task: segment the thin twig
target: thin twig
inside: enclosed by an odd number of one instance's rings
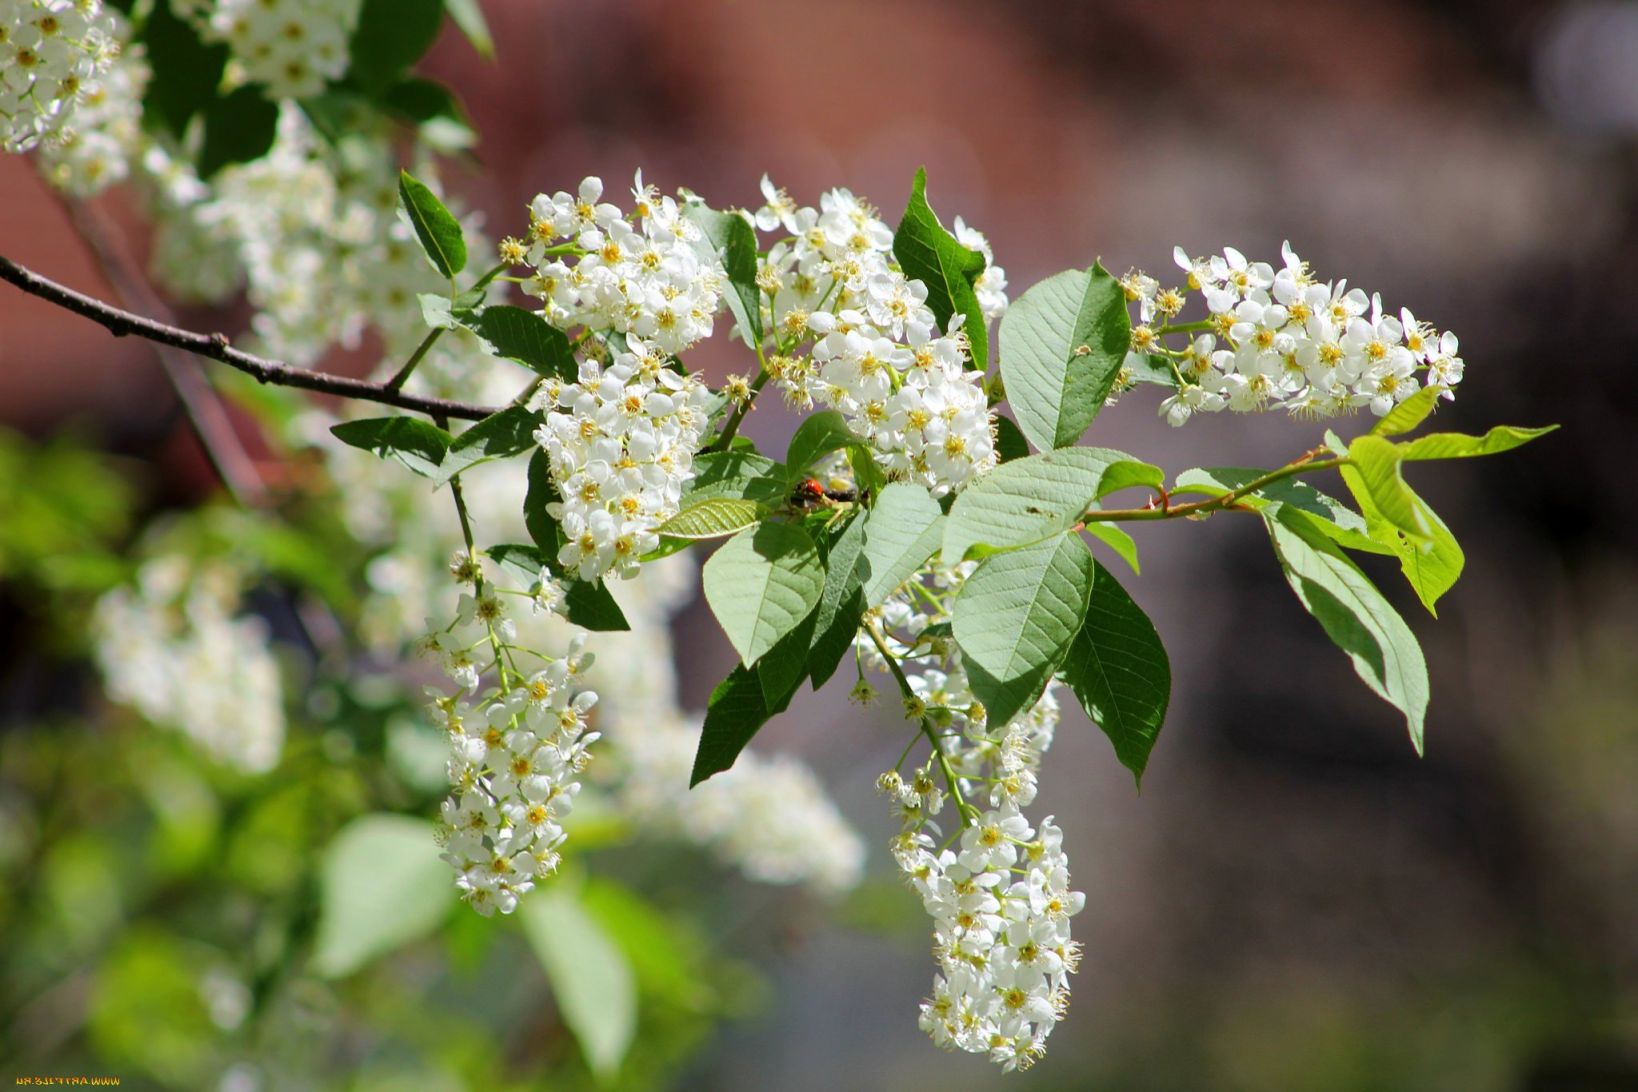
[[[475,421],[495,413],[497,408],[388,390],[384,384],[298,368],[233,348],[225,335],[218,333],[208,335],[171,326],[104,303],[33,272],[0,255],[0,277],[25,292],[97,322],[116,337],[132,335],[218,361],[254,377],[258,381],[384,404],[411,411]]]

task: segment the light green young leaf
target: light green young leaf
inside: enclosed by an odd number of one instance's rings
[[[1422,498],[1416,497],[1417,512],[1429,530],[1428,538],[1420,543],[1412,542],[1374,507],[1355,467],[1345,466],[1341,468],[1343,478],[1361,505],[1369,536],[1386,551],[1398,558],[1404,575],[1429,613],[1436,617],[1436,601],[1456,583],[1465,565],[1465,555],[1448,527]]]
[[[319,872],[319,915],[312,966],[315,973],[325,977],[340,977],[351,973],[373,959],[433,931],[454,906],[448,866],[441,860],[430,823],[403,816],[381,813],[362,816],[346,825],[327,846]]]
[[[759,502],[734,497],[709,497],[686,506],[656,529],[659,534],[677,538],[698,540],[722,537],[733,534],[762,520],[767,516],[769,509]]]
[[[1473,457],[1500,453],[1513,449],[1556,430],[1558,424],[1537,428],[1524,428],[1509,426],[1495,426],[1482,437],[1459,433],[1436,433],[1423,436],[1402,445],[1403,460],[1411,461]]]
[[[986,266],[983,254],[965,248],[942,225],[926,199],[926,170],[917,170],[908,205],[895,233],[893,252],[906,276],[923,281],[928,290],[926,302],[943,330],[949,331],[952,315],[959,314],[966,316],[962,328],[970,343],[973,365],[980,372],[988,367],[988,330],[973,285]]]
[[[1393,408],[1371,428],[1370,434],[1377,436],[1393,436],[1408,432],[1416,428],[1433,412],[1441,393],[1441,387],[1423,387],[1410,397]]]
[[[1238,504],[1260,511],[1285,505],[1316,517],[1315,526],[1334,541],[1347,548],[1381,554],[1393,553],[1391,548],[1375,541],[1369,534],[1366,520],[1346,504],[1295,478],[1275,482],[1240,498]],[[1218,496],[1239,488],[1264,475],[1268,471],[1254,468],[1215,467],[1190,469],[1179,474],[1171,493],[1173,497],[1188,495]]]
[[[518,913],[527,938],[547,976],[564,1023],[574,1035],[592,1072],[605,1083],[616,1074],[635,1036],[637,1024],[637,984],[629,961],[599,922],[580,905],[576,893],[560,884],[545,884],[520,901]]]
[[[412,471],[423,476],[436,478],[441,464],[453,440],[450,434],[429,423],[406,416],[391,416],[345,422],[331,427],[332,434],[347,444],[373,453],[382,458],[393,458]]]
[[[789,523],[766,522],[744,530],[724,544],[704,565],[702,576],[704,594],[717,619],[745,666],[750,667],[785,634],[795,629],[812,610],[822,593],[825,575],[816,544],[801,528]]]
[[[952,609],[953,634],[962,653],[973,695],[985,705],[989,724],[1001,726],[1034,703],[1065,658],[1086,613],[1093,582],[1095,562],[1077,534],[1063,532],[1035,544],[985,558],[961,588]]]
[[[865,600],[868,607],[878,606],[925,563],[938,548],[944,518],[938,503],[921,486],[905,482],[893,482],[884,488],[870,509],[863,529],[864,587]]]
[[[702,204],[689,204],[684,209],[682,214],[700,226],[703,236],[697,247],[722,264],[728,283],[723,299],[736,321],[740,334],[746,345],[754,349],[761,343],[763,335],[760,290],[757,284],[758,252],[755,231],[747,220],[737,213],[716,211]]]
[[[798,427],[789,444],[785,466],[793,479],[802,475],[821,457],[859,442],[859,438],[850,431],[842,414],[835,410],[824,410],[807,416]]]
[[[451,279],[465,268],[467,251],[460,224],[430,189],[407,172],[401,171],[399,191],[402,206],[428,258],[441,274]]]
[[[1171,677],[1168,657],[1153,624],[1104,566],[1097,564],[1086,617],[1060,670],[1088,717],[1110,738],[1120,762],[1133,773],[1139,784],[1169,704]]]
[[[1140,573],[1140,565],[1136,543],[1129,534],[1114,524],[1106,522],[1094,522],[1086,525],[1084,529],[1089,535],[1103,543],[1116,553],[1132,570],[1134,574]]]
[[[1417,543],[1426,542],[1431,532],[1419,509],[1419,499],[1403,478],[1401,470],[1403,450],[1401,446],[1373,435],[1364,435],[1354,439],[1350,445],[1349,454],[1355,474],[1349,475],[1345,480],[1362,508],[1368,503],[1386,520]],[[1363,494],[1354,489],[1356,483],[1365,490]]]
[[[1068,270],[1037,283],[1011,304],[1000,323],[1001,369],[1009,401],[1022,432],[1042,451],[1073,445],[1099,413],[1118,375],[1130,345],[1130,323],[1125,294],[1117,281],[1099,265],[1088,271]]]
[[[1060,449],[1003,463],[958,494],[943,530],[942,557],[947,566],[961,562],[975,546],[1004,549],[1034,543],[1075,525],[1093,502],[1109,492],[1135,484],[1162,484],[1163,471],[1116,450],[1081,447]]]
[[[1358,674],[1374,692],[1403,712],[1413,745],[1421,755],[1429,687],[1425,660],[1413,632],[1366,576],[1326,537],[1310,525],[1311,518],[1298,511],[1282,509],[1264,515],[1277,556],[1292,587],[1305,608],[1319,621],[1332,641],[1349,656]]]

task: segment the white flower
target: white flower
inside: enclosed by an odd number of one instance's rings
[[[0,0],[0,150],[23,153],[46,139],[60,138],[85,97],[96,93],[99,81],[107,72],[118,52],[114,17],[98,0]]]

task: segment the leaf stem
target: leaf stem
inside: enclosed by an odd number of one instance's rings
[[[737,406],[726,423],[723,431],[708,450],[713,451],[726,450],[757,397],[772,375],[766,368],[766,360],[760,344],[756,349],[761,368],[757,377],[751,384],[750,393],[744,402]]]
[[[919,718],[920,731],[928,739],[934,756],[945,778],[951,795],[956,804],[963,827],[970,826],[978,810],[967,803],[960,789],[959,779],[950,765],[947,757],[928,717],[924,715]],[[908,700],[916,700],[916,696],[896,658],[887,646],[881,632],[874,622],[866,621],[862,626],[887,664],[899,687],[903,697]]]
[[[396,392],[401,389],[419,363],[444,332],[444,328],[433,328],[404,364],[385,384],[385,390]]]
[[[1173,506],[1163,493],[1160,504],[1133,509],[1092,509],[1083,513],[1080,523],[1151,520],[1161,520],[1205,514],[1219,510],[1232,509],[1241,498],[1278,481],[1306,472],[1328,469],[1350,464],[1351,459],[1343,457],[1314,461],[1315,452],[1311,452],[1281,468],[1264,474],[1244,485],[1204,500]]]

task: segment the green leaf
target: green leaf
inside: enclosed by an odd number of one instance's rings
[[[454,905],[449,868],[440,858],[432,825],[422,820],[390,814],[368,814],[347,823],[325,849],[318,876],[319,917],[311,968],[322,977],[339,977],[352,973],[369,961],[433,931]]]
[[[539,578],[542,569],[552,569],[552,559],[548,552],[530,544],[498,544],[485,548],[482,552],[488,556],[523,588],[531,587]]]
[[[436,478],[444,482],[470,467],[492,460],[509,457],[531,449],[539,449],[534,434],[542,422],[541,414],[522,406],[509,406],[479,421],[455,438],[442,461]]]
[[[973,365],[980,372],[988,367],[988,331],[973,285],[987,265],[983,255],[964,247],[942,225],[926,200],[926,170],[917,170],[908,205],[895,233],[893,251],[906,277],[923,281],[928,290],[926,301],[942,329],[948,332],[953,314],[965,315],[963,327],[971,347]]]
[[[453,303],[447,295],[436,293],[418,293],[417,297],[421,310],[423,321],[431,329],[451,330],[460,328],[461,323],[453,313]]]
[[[345,422],[331,427],[332,434],[347,444],[373,453],[382,458],[393,458],[417,474],[435,478],[453,439],[447,432],[419,419],[402,415]]]
[[[581,905],[620,947],[634,970],[641,995],[656,997],[669,1006],[688,1011],[704,1011],[714,997],[704,965],[708,944],[682,915],[661,908],[630,889],[600,875],[590,876],[580,894]]]
[[[842,414],[835,410],[825,410],[807,416],[798,427],[790,442],[785,463],[788,473],[793,479],[802,475],[821,457],[860,442],[858,437],[850,431]]]
[[[1395,406],[1370,429],[1370,435],[1387,437],[1406,433],[1416,428],[1433,412],[1441,393],[1442,387],[1423,387],[1410,397]]]
[[[274,142],[278,117],[278,106],[264,97],[264,89],[256,85],[245,85],[207,104],[204,111],[204,136],[196,168],[202,179],[208,179],[225,166],[257,159],[266,154]]]
[[[995,419],[996,425],[996,440],[995,447],[999,463],[1004,463],[1029,456],[1029,449],[1026,439],[1016,423],[1009,417],[998,414]]]
[[[698,203],[685,206],[683,214],[699,226],[704,234],[697,247],[713,260],[720,260],[728,281],[724,301],[737,322],[742,339],[753,349],[760,345],[763,336],[760,290],[757,285],[758,253],[755,230],[745,218],[737,213],[716,211]]]
[[[558,521],[547,509],[548,504],[558,503],[561,499],[551,477],[549,461],[544,450],[538,450],[531,456],[527,473],[527,487],[523,511],[526,527],[534,543],[554,557],[561,544],[561,533]]]
[[[862,496],[873,496],[880,493],[887,483],[886,476],[868,444],[859,443],[846,448],[848,464],[853,473],[858,490]]]
[[[557,883],[542,885],[520,901],[518,914],[527,938],[548,977],[563,1022],[574,1035],[590,1069],[602,1082],[614,1077],[634,1040],[637,1026],[637,988],[631,964],[600,923],[579,902],[574,892]]]
[[[986,706],[989,725],[1000,727],[1031,706],[1039,697],[1054,672],[1062,664],[1086,614],[1096,564],[1077,534],[1063,531],[1053,537],[1022,548],[985,557],[962,587],[952,609],[953,634],[961,651],[974,696]]]
[[[1418,515],[1429,532],[1424,542],[1413,542],[1377,510],[1357,470],[1349,465],[1339,468],[1346,484],[1361,505],[1368,534],[1381,551],[1397,556],[1403,573],[1425,608],[1437,618],[1436,601],[1456,583],[1465,565],[1465,555],[1448,527],[1422,498],[1416,496],[1414,501]]]
[[[559,576],[565,588],[565,612],[569,622],[594,632],[625,632],[631,628],[620,607],[605,584]]]
[[[1495,426],[1482,437],[1459,433],[1438,433],[1430,434],[1402,444],[1402,458],[1407,461],[1476,457],[1508,451],[1556,430],[1558,424],[1537,428],[1525,428],[1509,426]]]
[[[167,0],[158,0],[142,27],[137,39],[143,44],[152,74],[143,98],[143,117],[145,122],[159,122],[174,138],[181,139],[191,118],[203,108],[216,100],[229,52],[226,43],[205,44],[192,25],[174,14]]]
[[[401,171],[399,191],[402,205],[430,261],[441,274],[451,279],[465,268],[467,252],[460,224],[433,192],[424,184],[406,172]]]
[[[466,118],[458,100],[450,89],[435,81],[419,77],[408,77],[392,85],[382,94],[382,104],[390,111],[416,124],[423,124],[439,118],[466,125]]]
[[[717,619],[745,665],[750,667],[784,635],[796,628],[818,602],[824,583],[824,573],[815,542],[799,527],[785,523],[768,522],[744,530],[724,544],[702,567],[703,592]]]
[[[808,661],[817,619],[817,605],[790,632],[786,634],[758,660],[755,668],[766,706],[771,710],[784,709],[809,672]]]
[[[1133,773],[1139,784],[1169,704],[1171,677],[1168,657],[1153,624],[1104,566],[1095,563],[1095,575],[1086,617],[1061,668],[1062,676],[1091,720],[1110,738],[1120,762]]]
[[[1240,498],[1238,504],[1260,511],[1281,506],[1294,508],[1315,517],[1315,526],[1339,544],[1347,548],[1382,554],[1394,552],[1369,536],[1366,519],[1342,502],[1295,478],[1278,481]],[[1239,488],[1264,475],[1268,471],[1252,468],[1219,467],[1190,469],[1179,474],[1171,492],[1173,497],[1192,494],[1218,496]]]
[[[478,312],[465,311],[456,313],[455,318],[482,339],[487,349],[495,355],[515,361],[543,376],[557,378],[569,384],[578,380],[578,364],[567,336],[537,313],[509,305],[491,305]]]
[[[1413,633],[1365,575],[1330,540],[1311,526],[1311,518],[1298,511],[1282,509],[1265,516],[1274,547],[1288,580],[1304,607],[1319,621],[1332,641],[1348,654],[1358,674],[1373,691],[1403,712],[1415,751],[1421,755],[1429,688],[1425,660]]]
[[[660,534],[676,538],[696,540],[725,537],[761,521],[767,516],[769,509],[759,502],[729,497],[709,497],[685,507],[657,528]]]
[[[713,691],[709,699],[701,736],[690,778],[690,789],[717,773],[730,769],[743,749],[768,720],[787,706],[789,698],[770,707],[756,667],[737,666]]]
[[[944,529],[942,556],[947,566],[961,562],[975,546],[1005,549],[1040,541],[1076,524],[1094,501],[1112,491],[1136,484],[1160,485],[1164,480],[1162,471],[1121,452],[1102,448],[1080,447],[1055,450],[1001,464],[956,496]]]
[[[454,23],[478,53],[487,60],[494,57],[494,43],[478,0],[444,0],[445,9]]]
[[[878,606],[928,561],[929,557],[937,551],[943,532],[944,517],[939,505],[922,486],[904,482],[892,482],[883,489],[868,512],[864,527],[863,557],[865,566],[864,585],[865,602],[868,607]]]
[[[814,633],[808,660],[808,668],[814,690],[818,690],[834,673],[852,644],[865,608],[864,581],[869,571],[864,555],[867,514],[859,513],[850,518],[840,535],[831,543],[826,559],[826,583],[814,615]]]
[[[1357,484],[1363,487],[1364,495],[1356,493],[1356,500],[1363,508],[1368,502],[1386,520],[1416,542],[1426,542],[1431,531],[1419,509],[1419,499],[1401,475],[1402,451],[1400,446],[1376,436],[1366,435],[1353,439],[1348,452],[1355,472],[1345,478],[1351,489]]]
[[[1083,528],[1090,536],[1100,541],[1116,553],[1132,570],[1134,574],[1140,573],[1139,557],[1136,544],[1129,534],[1114,524],[1106,522],[1091,522]]]
[[[1022,432],[1042,451],[1073,445],[1102,409],[1130,347],[1130,323],[1125,295],[1118,281],[1098,264],[1088,271],[1068,270],[1038,283],[1011,304],[1000,323],[1001,371],[1010,405]]]
[[[426,53],[437,36],[442,23],[444,8],[443,0],[363,0],[349,46],[351,61],[348,76],[369,92],[378,94],[386,90]]]
[[[683,504],[691,504],[708,498],[725,497],[755,501],[771,506],[783,503],[789,495],[789,484],[784,467],[772,460],[750,451],[710,452],[697,457],[692,465],[696,476],[684,489]]]

